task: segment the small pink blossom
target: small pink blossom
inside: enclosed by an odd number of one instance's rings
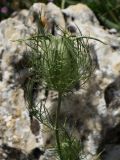
[[[0,11],[1,13],[6,14],[8,13],[8,8],[6,7],[2,7]]]

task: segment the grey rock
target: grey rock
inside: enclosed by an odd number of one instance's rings
[[[54,145],[55,141],[53,133],[50,129],[39,123],[37,119],[30,119],[28,111],[26,107],[26,103],[22,86],[29,76],[29,70],[25,65],[27,60],[26,55],[26,48],[25,44],[16,42],[16,40],[24,38],[34,33],[37,30],[36,15],[39,19],[39,11],[41,14],[42,22],[46,30],[55,34],[56,35],[62,34],[59,29],[59,27],[65,30],[65,25],[73,35],[80,36],[79,28],[83,35],[95,37],[106,43],[106,45],[94,40],[89,40],[91,52],[94,62],[97,66],[92,76],[83,88],[79,83],[77,90],[74,88],[72,93],[68,94],[63,98],[60,119],[62,124],[67,118],[66,128],[69,134],[73,130],[72,135],[78,139],[82,139],[85,154],[88,154],[88,160],[92,160],[95,158],[97,151],[102,151],[105,147],[105,151],[102,155],[103,160],[114,160],[115,155],[117,160],[119,160],[120,151],[119,146],[120,140],[119,136],[120,128],[119,126],[120,122],[120,108],[119,110],[120,102],[119,98],[120,96],[119,78],[120,68],[120,40],[117,34],[109,33],[100,26],[98,21],[94,14],[87,6],[80,4],[74,6],[70,6],[66,9],[63,10],[66,22],[66,25],[61,10],[51,2],[46,5],[42,3],[36,3],[31,7],[29,11],[23,10],[15,15],[11,18],[5,20],[0,23],[0,99],[0,146],[4,144],[16,153],[20,154],[24,157],[20,158],[27,160],[26,157],[31,160],[30,158],[44,160],[48,160],[56,159],[53,152],[51,152],[48,148]],[[38,84],[38,92],[33,91],[33,100],[36,105],[39,102],[43,104],[45,103],[48,110],[53,120],[57,103],[58,93],[55,91],[49,91],[45,84]],[[1,148],[0,149],[0,156],[3,156],[3,160],[10,154]],[[46,148],[45,153],[39,150],[39,145]],[[30,53],[28,48],[28,50],[27,57]],[[58,29],[54,24],[59,26]],[[41,132],[45,130],[48,132]]]
[[[11,17],[12,18],[13,18],[19,21],[22,21],[23,24],[26,24],[27,19],[29,11],[27,9],[23,9],[23,10],[17,12],[17,11],[12,14]]]
[[[118,31],[114,28],[113,28],[109,30],[109,33],[112,34],[116,34],[117,32]]]
[[[31,34],[31,30],[30,32],[27,27],[20,21],[13,18],[14,19],[10,18],[5,20],[0,23],[0,35],[1,57],[0,70],[1,70],[0,93],[0,139],[1,137],[0,145],[5,144],[12,147],[24,150],[26,153],[28,152],[37,146],[35,137],[32,133],[30,127],[30,119],[28,110],[27,110],[25,101],[24,96],[24,92],[22,88],[21,89],[21,85],[24,81],[27,71],[23,68],[19,66],[20,62],[24,60],[24,56],[26,52],[26,48],[25,44],[21,44],[17,42],[18,39],[22,39]],[[3,149],[3,154],[7,155]],[[18,75],[20,72],[20,78]]]
[[[108,160],[120,160],[120,145],[108,145],[106,148],[106,153],[103,158],[103,159]]]
[[[63,34],[63,32],[65,29],[65,22],[61,11],[59,7],[58,7],[54,4],[51,2],[49,2],[46,6],[45,16],[47,21],[47,31],[52,33],[54,35],[59,35]]]

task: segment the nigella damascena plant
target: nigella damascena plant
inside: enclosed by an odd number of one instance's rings
[[[32,37],[30,42],[31,42],[30,46],[34,49],[32,58],[32,62],[35,61],[34,65],[32,66],[33,70],[39,70],[40,67],[40,72],[36,72],[41,74],[43,79],[46,83],[49,88],[58,91],[62,93],[66,92],[72,89],[72,88],[79,80],[83,83],[89,78],[93,70],[92,58],[91,58],[89,49],[88,40],[89,36],[86,41],[86,38],[76,38],[69,35],[66,34],[66,33],[62,36],[56,37],[50,34],[46,35],[39,35]],[[35,67],[36,69],[33,68]]]
[[[24,40],[23,41],[27,44],[29,49],[28,62],[27,66],[30,70],[30,76],[29,81],[31,82],[26,84],[25,88],[27,88],[26,93],[31,115],[36,117],[41,123],[54,131],[56,142],[55,146],[58,156],[60,160],[65,160],[65,155],[63,151],[64,146],[62,144],[60,136],[62,132],[65,137],[66,135],[66,130],[64,130],[59,119],[61,110],[61,105],[62,99],[64,94],[72,90],[75,85],[80,81],[80,85],[86,82],[86,81],[91,75],[95,67],[91,56],[89,47],[88,40],[92,38],[92,39],[96,40],[95,38],[82,36],[82,33],[79,37],[75,37],[65,32],[64,31],[62,36],[55,36],[51,34],[45,32],[42,28],[37,34],[30,37]],[[41,85],[43,81],[48,90],[55,90],[58,92],[58,96],[57,101],[58,103],[55,110],[55,114],[50,114],[50,112],[45,105],[40,102],[40,106],[33,103],[34,98],[33,91],[37,89],[36,84]],[[77,142],[71,144],[71,141],[68,135],[67,136],[68,138],[67,145],[71,153],[73,148],[79,143],[75,143]],[[78,150],[76,150],[77,157],[77,159],[79,155]],[[54,115],[54,121],[52,116]],[[71,160],[71,154],[70,157]]]

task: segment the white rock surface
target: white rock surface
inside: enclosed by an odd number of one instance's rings
[[[66,117],[69,119],[67,123],[67,130],[69,131],[75,126],[71,125],[75,121],[79,122],[72,135],[79,139],[84,137],[83,143],[85,153],[88,154],[88,160],[92,160],[95,158],[97,149],[99,145],[101,138],[106,138],[101,133],[102,130],[108,133],[108,128],[104,128],[108,125],[112,128],[113,134],[116,130],[116,126],[118,126],[120,122],[120,117],[119,119],[120,112],[119,108],[115,108],[116,104],[119,106],[119,85],[114,88],[116,96],[106,107],[105,94],[105,90],[108,85],[115,80],[116,77],[119,76],[120,68],[120,39],[116,34],[112,34],[100,26],[98,21],[93,12],[86,6],[82,4],[79,4],[75,6],[70,6],[66,9],[63,10],[66,17],[66,26],[73,34],[80,35],[78,28],[80,29],[83,35],[95,37],[106,43],[106,45],[94,40],[88,41],[93,48],[93,53],[97,56],[99,67],[95,71],[92,77],[85,87],[77,91],[74,88],[74,93],[66,96],[65,97],[62,102],[61,121],[64,121]],[[53,23],[54,22],[62,28],[65,28],[65,22],[60,9],[50,2],[47,6],[45,4],[37,3],[33,5],[29,11],[24,11],[14,17],[5,20],[0,23],[0,146],[5,143],[9,146],[21,149],[28,153],[38,145],[36,139],[41,142],[47,149],[46,140],[51,140],[50,143],[54,143],[54,139],[51,139],[52,132],[48,130],[49,132],[45,134],[37,131],[38,128],[31,131],[30,126],[30,119],[28,111],[26,107],[24,96],[24,92],[21,86],[28,75],[26,69],[21,66],[21,62],[25,62],[27,60],[24,56],[26,52],[26,45],[16,42],[15,40],[24,38],[34,33],[36,26],[34,13],[38,14],[42,5],[43,7],[42,17],[50,32],[54,29],[54,33],[58,35],[61,34],[59,29],[54,28]],[[47,97],[45,94],[46,88],[39,88],[38,96],[36,96],[36,102],[41,101],[44,103],[45,99],[47,98],[46,105],[50,113],[51,114],[55,112],[56,107],[57,93],[53,91],[49,91]],[[107,140],[105,140],[105,145],[107,152],[106,156],[104,153],[103,160],[115,160],[112,157],[120,155],[119,146],[116,150],[116,144],[108,147]],[[46,152],[41,159],[47,160],[51,152]],[[47,129],[42,126],[41,129]],[[35,122],[34,125],[40,124]],[[117,143],[118,139],[114,142]]]
[[[1,71],[0,92],[0,146],[1,148],[3,144],[9,145],[7,146],[18,148],[23,150],[27,153],[28,152],[37,146],[35,137],[32,133],[30,127],[30,120],[29,113],[26,107],[24,96],[24,92],[20,86],[23,80],[25,75],[23,73],[23,77],[17,76],[19,75],[18,71],[24,72],[23,67],[19,70],[17,70],[17,64],[19,67],[19,62],[23,60],[24,55],[26,51],[26,49],[25,45],[20,44],[15,40],[22,39],[29,34],[30,36],[30,32],[28,30],[21,21],[16,20],[11,18],[10,18],[6,20],[5,20],[0,23],[0,48],[1,60],[0,67]]]

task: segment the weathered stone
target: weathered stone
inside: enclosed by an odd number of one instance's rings
[[[19,21],[22,21],[24,25],[25,24],[26,24],[27,19],[29,11],[27,9],[23,9],[23,10],[16,12],[15,12],[10,16],[13,18]]]
[[[98,25],[99,23],[97,19],[91,9],[84,4],[80,3],[79,3],[75,5],[71,5],[67,8],[62,10],[63,13],[67,21],[67,25],[69,25],[69,23],[73,22],[73,24],[75,20],[75,22],[77,21],[82,24],[86,24],[85,23],[89,24]],[[74,11],[76,12],[73,12]]]
[[[82,4],[78,4],[76,5],[70,6],[62,11],[67,15],[66,20],[67,27],[68,29],[73,28],[71,29],[75,31],[71,33],[78,35],[76,36],[80,36],[80,30],[82,34],[88,36],[88,37],[91,36],[100,40],[101,40],[106,43],[106,45],[101,43],[94,40],[89,40],[90,44],[92,44],[96,53],[98,59],[98,63],[100,68],[100,70],[105,71],[108,76],[112,75],[115,76],[119,75],[120,66],[119,61],[120,63],[120,43],[119,36],[117,39],[115,35],[112,35],[110,34],[101,27],[96,21],[92,21],[91,18],[96,19],[95,15],[92,13],[88,7]],[[85,21],[84,22],[84,18],[82,18],[82,14],[86,14],[85,18],[86,17],[87,17]],[[74,20],[71,19],[74,18]]]
[[[23,149],[27,152],[28,151],[29,151],[36,146],[36,143],[35,138],[32,134],[30,128],[30,121],[29,114],[26,107],[24,99],[24,94],[23,90],[13,85],[7,85],[3,82],[1,82],[0,85],[1,94],[0,95],[0,117],[0,131],[1,143],[11,146]]]
[[[47,21],[47,28],[46,28],[48,32],[52,33],[54,35],[59,35],[63,34],[63,32],[65,29],[65,22],[61,11],[59,7],[58,7],[54,4],[51,2],[49,2],[46,6],[45,16]]]
[[[24,91],[20,88],[22,82],[23,84],[23,80],[26,75],[24,68],[19,68],[19,62],[24,60],[24,55],[26,52],[26,48],[24,44],[21,44],[17,42],[18,39],[22,39],[31,34],[21,21],[16,20],[11,18],[10,18],[6,20],[5,20],[0,23],[0,46],[2,47],[1,56],[1,61],[0,65],[1,65],[0,69],[1,68],[0,95],[0,136],[1,140],[0,141],[0,145],[5,144],[12,147],[24,150],[27,154],[30,150],[36,147],[36,140],[30,129],[30,119],[28,110],[27,110],[25,101],[24,96]],[[23,74],[19,75],[23,77],[18,76],[20,72],[25,72],[25,74]]]
[[[115,77],[119,76],[120,71],[120,39],[113,31],[109,32],[101,27],[93,12],[86,6],[82,4],[79,4],[74,6],[70,6],[66,9],[63,10],[66,22],[66,27],[75,35],[80,36],[79,28],[84,36],[91,36],[100,39],[108,45],[106,45],[94,40],[89,40],[89,43],[94,62],[97,66],[92,76],[84,88],[78,84],[77,91],[73,88],[73,93],[68,94],[63,98],[60,119],[62,124],[66,119],[66,128],[69,134],[74,127],[72,135],[78,139],[81,139],[84,147],[85,154],[88,154],[88,160],[95,158],[98,149],[99,147],[101,152],[105,146],[105,151],[102,156],[103,160],[114,160],[114,156],[119,157],[119,142],[120,144],[119,133],[120,111],[119,107],[120,105],[119,77],[115,81]],[[26,48],[25,44],[16,42],[16,40],[24,38],[34,33],[37,29],[36,23],[39,17],[40,12],[42,24],[46,30],[56,35],[62,34],[61,29],[65,29],[65,23],[60,9],[51,2],[46,5],[42,3],[36,3],[30,8],[29,13],[25,10],[18,13],[11,18],[5,20],[0,23],[0,102],[0,156],[4,156],[0,159],[3,160],[7,157],[11,160],[8,153],[1,147],[3,143],[10,149],[12,154],[17,153],[24,157],[20,158],[26,160],[26,156],[29,160],[38,160],[42,153],[41,160],[55,159],[54,153],[47,149],[45,153],[34,147],[42,145],[46,148],[54,145],[55,141],[53,134],[53,129],[52,131],[47,127],[40,123],[34,118],[30,120],[29,113],[26,107],[24,92],[21,86],[22,86],[29,75],[26,66]],[[50,91],[43,85],[39,84],[38,91],[33,95],[35,103],[46,104],[46,107],[53,119],[54,119],[58,95],[56,91]],[[28,49],[27,57],[30,54]],[[43,133],[42,130],[48,131]]]
[[[44,26],[46,22],[45,20],[45,16],[46,6],[44,3],[34,3],[29,10],[29,12],[28,16],[26,20],[26,25],[29,25],[27,26],[34,28],[32,29],[37,29],[37,25],[40,23],[40,19],[39,19],[40,17],[43,24]]]

